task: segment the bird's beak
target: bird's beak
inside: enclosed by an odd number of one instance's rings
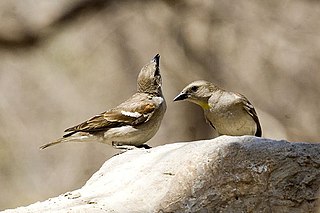
[[[153,58],[153,59],[151,60],[155,62],[158,67],[159,65],[160,54],[156,54]]]
[[[184,93],[181,93],[172,100],[174,101],[178,101],[187,99],[189,97],[188,94]]]

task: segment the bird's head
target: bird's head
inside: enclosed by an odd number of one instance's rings
[[[151,61],[142,68],[138,76],[137,83],[137,91],[140,92],[153,94],[157,94],[161,93],[162,79],[160,73],[160,69],[159,65],[160,55],[158,54],[156,55],[155,55]]]
[[[197,104],[201,106],[202,108],[207,109],[209,108],[208,101],[209,98],[211,97],[212,93],[218,90],[218,87],[211,83],[207,81],[202,80],[198,80],[191,83],[184,88],[174,99],[174,101],[186,100]]]

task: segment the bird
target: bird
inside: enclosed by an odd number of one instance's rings
[[[153,57],[151,61],[142,68],[137,79],[137,91],[127,100],[115,107],[99,114],[79,124],[65,130],[66,133],[60,139],[43,145],[39,149],[44,149],[54,145],[69,142],[99,142],[111,145],[115,148],[122,149],[127,149],[128,147],[151,148],[145,143],[149,140],[156,134],[166,111],[166,102],[162,92],[162,79],[160,73],[160,68],[159,63],[160,59],[160,55],[158,54]]]
[[[174,101],[178,101],[185,100],[196,104],[202,107],[206,121],[213,128],[217,131],[218,135],[228,135],[232,136],[253,135],[258,137],[262,137],[262,129],[256,112],[254,107],[244,95],[225,90],[217,86],[210,82],[203,80],[197,80],[187,85],[174,99]]]

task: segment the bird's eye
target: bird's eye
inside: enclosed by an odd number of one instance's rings
[[[192,86],[191,89],[192,92],[196,92],[198,89],[198,87],[196,86]]]

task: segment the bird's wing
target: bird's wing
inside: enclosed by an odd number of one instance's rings
[[[208,123],[212,128],[216,130],[215,126],[213,124],[208,118],[206,114],[205,113],[205,117],[204,115],[206,123]]]
[[[140,107],[135,110],[110,110],[95,116],[88,120],[80,124],[70,128],[66,129],[65,132],[76,131],[82,131],[87,132],[94,131],[98,131],[109,128],[118,127],[126,125],[130,125],[135,126],[140,124],[144,122],[149,119],[155,108],[155,104],[148,103],[146,104],[140,105]]]
[[[136,126],[148,121],[156,109],[158,105],[150,100],[135,100],[138,98],[132,98],[115,108],[97,115],[86,121],[80,124],[70,128],[66,129],[65,132],[70,132],[72,133],[67,133],[64,137],[70,136],[76,132],[95,132],[111,128],[124,126],[125,125],[129,125]]]
[[[262,135],[262,131],[260,123],[256,112],[253,105],[252,105],[246,97],[240,94],[236,94],[239,96],[244,108],[253,119],[256,122],[257,128],[255,135],[256,136],[261,137]]]

